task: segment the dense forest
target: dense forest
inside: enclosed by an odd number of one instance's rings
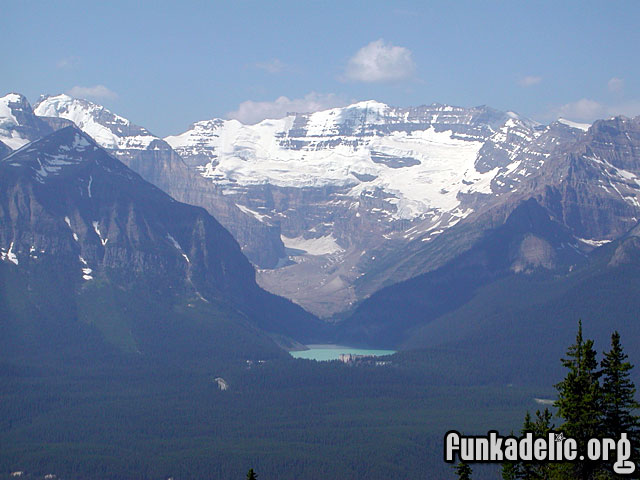
[[[348,365],[337,361],[323,362],[283,357],[263,361],[214,358],[211,362],[180,367],[169,361],[162,363],[158,358],[105,363],[39,368],[5,362],[0,367],[0,399],[3,413],[0,425],[0,478],[11,478],[11,472],[23,471],[26,478],[41,478],[50,473],[62,479],[162,479],[243,478],[249,468],[255,469],[260,479],[337,478],[454,478],[455,472],[442,459],[444,433],[452,429],[467,433],[484,434],[492,428],[504,433],[521,429],[523,412],[541,410],[526,421],[533,424],[543,418],[557,426],[567,424],[547,417],[542,408],[557,399],[558,414],[563,415],[563,390],[516,381],[490,367],[490,360],[462,361],[463,351],[434,349],[398,353],[387,358],[387,365],[366,364]],[[473,464],[472,478],[479,480],[500,478],[500,465]],[[556,360],[566,377],[575,346],[563,364]],[[515,466],[515,478],[546,478],[522,476],[521,466]],[[581,350],[593,349],[593,341],[582,341]],[[615,358],[625,368],[624,354],[620,351]],[[229,389],[221,390],[217,379],[223,378]],[[606,375],[599,375],[596,380],[604,387]],[[557,385],[563,385],[563,376],[557,376]]]
[[[256,469],[261,479],[334,478],[405,478],[414,473],[426,478],[435,473],[450,474],[448,465],[442,463],[442,436],[451,427],[471,431],[512,428],[518,421],[523,406],[535,407],[534,399],[550,392],[523,386],[508,386],[487,382],[461,381],[473,377],[471,366],[461,371],[455,365],[448,371],[443,357],[435,364],[416,355],[395,355],[388,366],[363,365],[351,366],[340,363],[290,359],[248,363],[220,362],[218,368],[186,371],[167,364],[112,365],[87,369],[79,365],[68,371],[19,368],[6,364],[1,369],[0,393],[3,412],[0,430],[0,473],[6,479],[14,470],[41,477],[49,473],[68,479],[187,478],[242,478],[249,467]],[[230,388],[222,392],[214,380],[222,376]],[[488,468],[487,473],[497,473],[497,468]]]

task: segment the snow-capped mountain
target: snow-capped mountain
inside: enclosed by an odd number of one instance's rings
[[[402,109],[371,101],[309,114],[291,114],[284,118],[246,126],[235,120],[216,119],[194,123],[186,132],[162,140],[98,105],[64,96],[44,97],[35,108],[42,121],[54,129],[72,121],[100,140],[111,154],[180,201],[204,207],[232,233],[254,265],[258,266],[258,280],[266,289],[292,299],[313,312],[326,317],[342,313],[381,288],[437,268],[473,246],[487,230],[502,225],[517,206],[531,197],[575,237],[574,248],[588,250],[618,237],[634,226],[640,216],[638,185],[640,172],[638,119],[619,118],[600,121],[591,126],[562,120],[543,126],[511,112],[500,112],[487,107],[463,108],[437,104]],[[550,262],[520,266],[523,272]]]
[[[144,128],[133,124],[128,120],[111,112],[104,107],[85,100],[73,98],[64,94],[54,96],[42,96],[35,106],[34,113],[39,116],[64,118],[71,121],[82,130],[93,138],[103,148],[112,150],[131,149],[138,149],[142,150],[156,147],[152,143],[161,143],[161,140],[154,136]]]
[[[0,289],[6,293],[0,300],[0,311],[9,313],[2,329],[10,337],[1,341],[4,347],[12,339],[24,345],[39,344],[44,332],[50,332],[64,348],[79,348],[72,344],[84,330],[89,329],[107,343],[125,352],[152,355],[163,355],[180,343],[183,332],[201,329],[208,337],[206,350],[226,349],[225,342],[260,339],[261,346],[271,343],[271,351],[278,350],[257,327],[280,334],[306,335],[318,321],[298,306],[259,289],[254,271],[229,232],[203,209],[178,202],[114,158],[75,126],[68,126],[26,145],[0,161]],[[177,331],[165,338],[156,334],[156,330]],[[62,331],[74,332],[73,339],[66,338]],[[193,348],[193,343],[180,348]],[[6,325],[22,325],[14,329]]]
[[[266,288],[293,299],[318,314],[330,315],[344,309],[388,282],[402,280],[404,273],[365,285],[378,269],[379,259],[412,242],[429,243],[465,218],[476,216],[517,192],[541,171],[550,156],[585,134],[582,129],[561,123],[542,126],[510,112],[504,113],[486,107],[464,108],[436,104],[412,108],[398,108],[372,101],[310,114],[293,114],[278,120],[266,120],[255,125],[243,125],[235,120],[213,120],[194,123],[188,131],[165,139],[186,161],[240,207],[264,223],[279,224],[292,264],[276,269],[259,271],[260,281]]]
[[[451,107],[417,113],[397,111],[377,102],[363,102],[344,109],[335,109],[306,116],[290,116],[280,120],[267,120],[255,125],[243,125],[234,120],[225,122],[215,121],[195,124],[193,130],[166,140],[186,159],[209,156],[209,162],[198,165],[203,176],[223,187],[253,187],[266,184],[281,188],[338,188],[356,200],[366,192],[380,190],[389,194],[389,214],[391,218],[408,220],[427,215],[440,217],[445,211],[459,219],[465,215],[457,196],[461,193],[488,193],[490,182],[496,172],[482,172],[474,169],[474,163],[488,133],[487,125],[480,124],[478,129],[471,125],[476,112],[464,112],[465,118],[451,114]],[[451,118],[457,128],[449,130],[437,129],[432,124],[445,124]]]
[[[51,132],[53,130],[44,121],[35,115],[29,103],[25,97],[19,94],[12,93],[0,98],[0,157],[3,157],[2,152],[7,153],[18,148]]]
[[[145,129],[114,113],[102,106],[86,100],[78,99],[63,94],[54,96],[43,96],[36,105],[35,114],[49,120],[58,119],[72,123],[89,135],[102,147],[148,181],[159,187],[180,201],[204,207],[218,219],[237,239],[246,255],[257,265],[268,267],[275,265],[284,252],[279,232],[238,208],[208,182],[187,167],[171,146]]]

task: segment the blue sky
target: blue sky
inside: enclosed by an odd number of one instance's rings
[[[0,18],[1,63],[0,93],[22,92],[34,103],[40,94],[70,93],[96,101],[161,136],[183,131],[194,121],[217,117],[234,117],[250,122],[291,111],[311,110],[346,104],[355,100],[375,99],[392,105],[405,106],[437,102],[463,106],[488,105],[498,109],[511,110],[543,122],[562,116],[582,122],[617,114],[640,115],[640,1],[535,1],[349,2],[257,1],[111,2],[31,1],[3,2]]]

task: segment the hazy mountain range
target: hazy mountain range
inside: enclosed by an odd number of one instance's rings
[[[560,360],[574,339],[578,318],[601,352],[612,330],[620,331],[627,352],[640,351],[640,226],[640,118],[614,117],[586,126],[563,120],[544,125],[487,107],[465,108],[437,105],[401,109],[374,102],[247,125],[220,119],[194,123],[186,132],[163,139],[94,103],[61,95],[41,98],[33,108],[21,94],[0,97],[0,369],[3,415],[0,419],[0,478],[26,469],[26,477],[101,478],[236,478],[252,466],[275,478],[368,478],[445,477],[451,473],[441,456],[443,432],[517,429],[524,411],[549,402],[552,386],[563,374]],[[332,343],[402,350],[388,360],[358,365],[293,359],[285,350],[305,347],[301,343]],[[474,478],[496,478],[498,471],[474,466]]]
[[[110,154],[179,201],[203,207],[227,228],[257,269],[257,282],[269,291],[293,300],[316,316],[345,318],[340,335],[361,343],[412,344],[410,332],[465,302],[476,288],[508,275],[525,276],[543,273],[567,275],[601,245],[624,237],[637,225],[640,214],[640,119],[618,117],[583,125],[564,120],[545,125],[487,107],[463,108],[436,104],[412,108],[398,108],[371,101],[311,114],[297,114],[252,125],[218,119],[194,123],[186,132],[163,139],[96,104],[62,95],[41,98],[33,109],[23,96],[12,94],[0,99],[0,139],[6,154],[72,123]],[[428,287],[395,294],[392,285],[426,276],[446,287],[446,295],[436,295],[430,304]],[[34,245],[18,244],[13,232],[2,239],[3,258],[22,255]],[[4,160],[5,169],[13,157],[33,160],[34,147],[26,147]],[[91,225],[97,219],[84,219],[82,230],[91,233]],[[164,247],[173,245],[164,232],[160,233]],[[92,270],[101,262],[83,257]],[[388,312],[402,298],[403,309]],[[289,336],[296,329],[272,329]],[[195,259],[193,268],[203,268]]]

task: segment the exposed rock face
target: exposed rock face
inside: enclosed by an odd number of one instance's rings
[[[4,158],[0,164],[0,251],[4,265],[14,264],[19,271],[29,279],[45,265],[54,263],[72,293],[107,283],[126,290],[137,284],[152,286],[153,295],[190,298],[195,302],[229,309],[258,327],[281,334],[297,335],[315,324],[313,318],[297,306],[263,291],[256,284],[254,270],[231,235],[203,209],[178,202],[112,157],[86,134],[72,126],[57,131]]]
[[[12,149],[2,142],[0,142],[0,159],[9,154],[12,150]]]
[[[516,273],[526,272],[534,270],[537,268],[542,268],[550,270],[556,266],[556,253],[552,245],[544,239],[530,234],[525,237],[517,248],[517,250],[513,256],[514,260],[511,268]]]
[[[65,95],[42,97],[34,110],[54,129],[73,123],[92,137],[102,147],[144,178],[180,201],[204,207],[234,234],[248,258],[258,266],[273,267],[284,254],[284,250],[277,227],[273,227],[257,221],[253,216],[244,212],[226,198],[219,189],[211,188],[210,184],[186,166],[178,154],[163,140],[153,135],[144,128],[133,124],[128,120],[113,113],[101,106],[85,100],[75,99]]]
[[[8,148],[15,150],[32,141],[42,137],[52,131],[48,124],[34,114],[30,104],[25,97],[19,94],[12,93],[0,98],[0,143],[0,156],[2,156],[2,151]]]
[[[312,114],[295,114],[280,120],[267,120],[253,126],[218,119],[194,124],[187,132],[166,139],[184,159],[238,204],[264,222],[279,223],[290,262],[281,264],[281,268],[259,271],[260,284],[293,300],[318,314],[331,317],[382,287],[441,265],[431,253],[416,261],[414,254],[427,248],[455,224],[472,222],[513,196],[512,207],[503,207],[502,220],[524,195],[531,195],[536,186],[535,178],[551,156],[584,136],[584,131],[558,122],[544,128],[514,114],[481,107],[468,109],[434,104],[415,108],[396,108],[375,102],[363,102],[351,106]],[[313,247],[321,243],[331,247],[324,250]]]
[[[542,202],[554,215],[571,228],[578,237],[597,241],[617,238],[637,223],[639,210],[638,195],[640,183],[640,118],[632,119],[618,117],[608,120],[602,120],[595,123],[584,136],[567,151],[551,158],[548,167],[541,171],[541,178],[535,190]]]
[[[393,347],[410,338],[413,330],[462,306],[476,295],[477,290],[516,273],[520,274],[549,271],[567,273],[572,266],[585,258],[579,243],[573,236],[568,228],[550,218],[548,212],[534,200],[530,199],[519,204],[500,226],[484,231],[470,248],[428,272],[405,281],[382,289],[361,303],[352,315],[339,326],[341,341],[358,341]]]
[[[615,267],[631,263],[635,263],[638,261],[640,250],[640,238],[633,236],[627,239],[626,239],[618,245],[608,264],[609,267]]]
[[[489,107],[461,108],[435,104],[412,108],[395,108],[373,101],[311,114],[293,114],[281,120],[266,120],[254,126],[217,119],[195,123],[187,132],[163,140],[94,104],[62,96],[43,99],[36,108],[37,114],[75,121],[114,155],[179,200],[204,207],[229,229],[258,270],[258,282],[267,289],[291,299],[323,317],[339,315],[383,287],[438,268],[473,246],[486,230],[502,225],[517,205],[532,197],[558,222],[567,227],[583,250],[617,238],[634,225],[640,217],[638,198],[638,119],[616,118],[597,122],[591,127],[561,120],[546,126]],[[522,272],[554,264],[555,254],[534,235],[508,254],[514,270]],[[54,128],[53,118],[44,118]]]

